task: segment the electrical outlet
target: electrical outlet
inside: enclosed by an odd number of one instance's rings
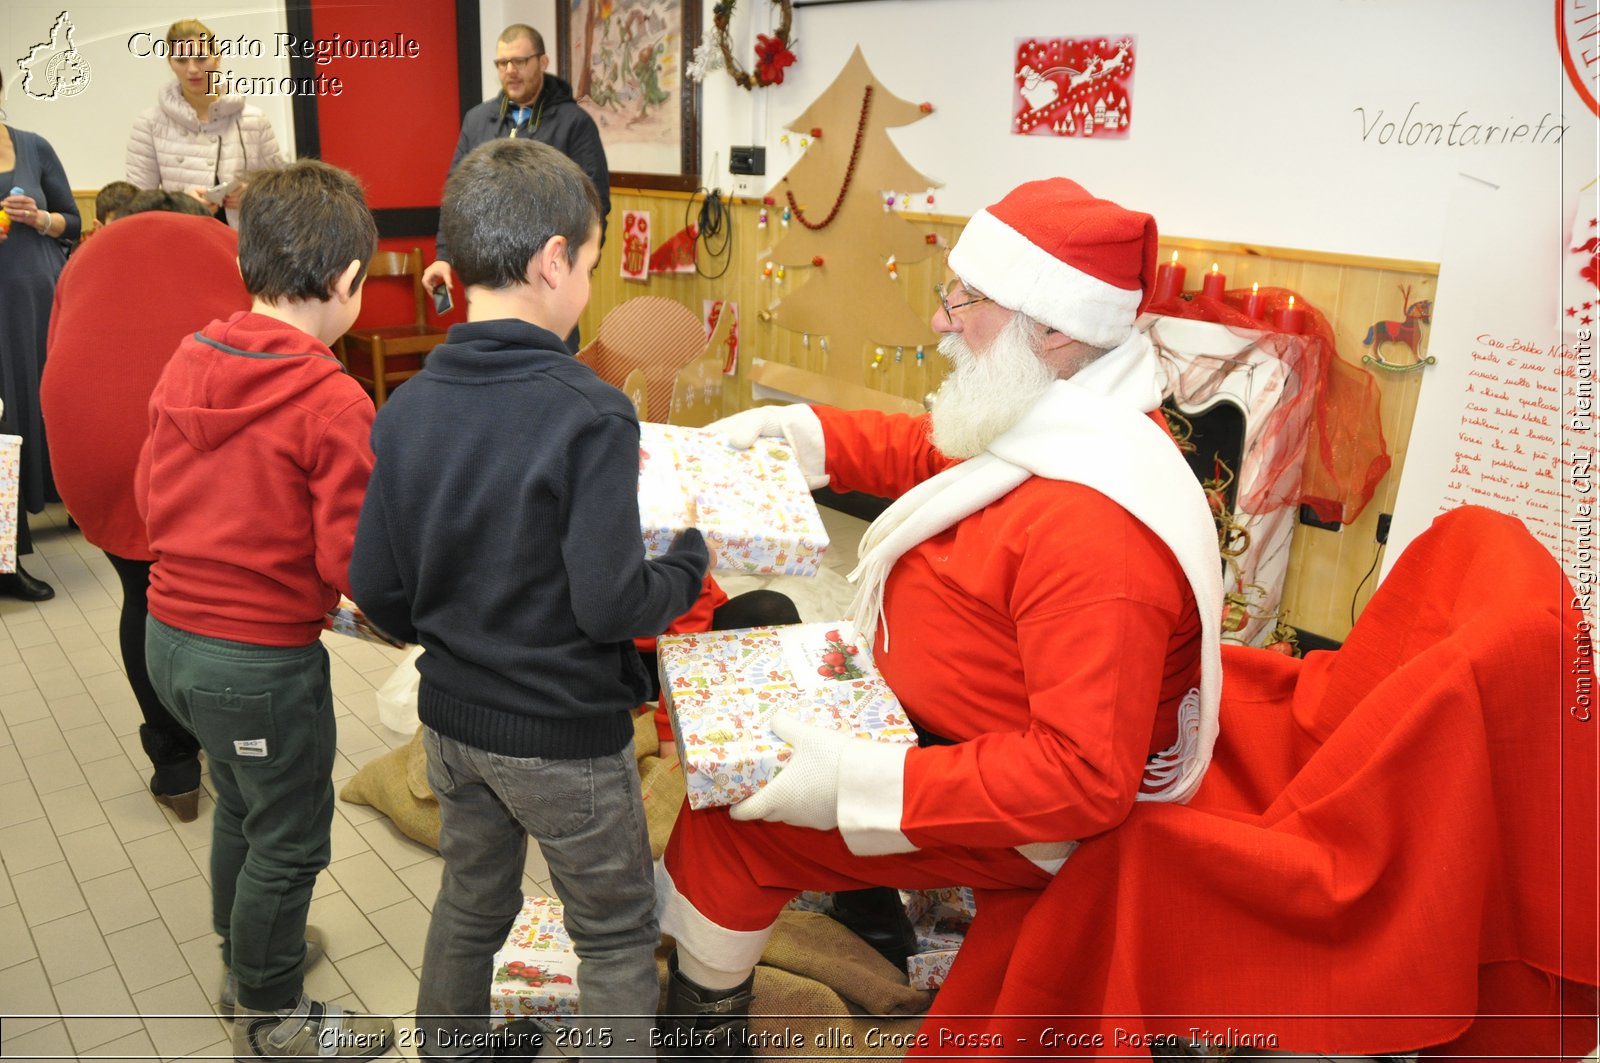
[[[1387,543],[1392,520],[1392,514],[1388,513],[1380,513],[1377,522],[1375,537],[1377,543],[1383,545]]]
[[[753,146],[734,146],[729,148],[730,154],[729,167],[730,173],[758,176],[765,174],[765,148]]]
[[[1315,510],[1310,505],[1301,504],[1298,511],[1298,522],[1304,525],[1336,532],[1341,531],[1343,526],[1338,520],[1324,521],[1318,517]]]

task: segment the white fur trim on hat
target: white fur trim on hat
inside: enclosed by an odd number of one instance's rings
[[[949,256],[949,267],[967,284],[1000,304],[1094,347],[1111,348],[1120,345],[1130,335],[1144,294],[1140,291],[1119,288],[1079,270],[1043,249],[985,209],[972,217]]]

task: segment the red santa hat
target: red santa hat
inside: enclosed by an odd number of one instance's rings
[[[949,256],[949,265],[962,281],[993,300],[1078,340],[1102,348],[1116,347],[1128,337],[1153,281],[1157,252],[1157,226],[1150,215],[1125,209],[1112,202],[1095,198],[1078,184],[1063,177],[1025,183],[971,219]]]

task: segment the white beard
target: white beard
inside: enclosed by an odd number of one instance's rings
[[[1018,313],[1010,320],[981,355],[975,354],[958,333],[947,333],[937,347],[955,368],[939,388],[931,416],[931,438],[936,448],[951,458],[968,459],[983,453],[996,438],[1014,426],[1041,397],[1057,376],[1037,355],[1037,327]]]

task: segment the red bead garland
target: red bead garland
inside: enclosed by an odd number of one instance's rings
[[[813,222],[807,219],[797,202],[792,191],[787,189],[785,193],[789,204],[796,218],[807,228],[813,230],[820,230],[828,226],[836,217],[851,184],[862,148],[873,90],[873,86],[869,84],[864,89],[862,106],[855,138],[839,195],[831,210],[821,222]]]

